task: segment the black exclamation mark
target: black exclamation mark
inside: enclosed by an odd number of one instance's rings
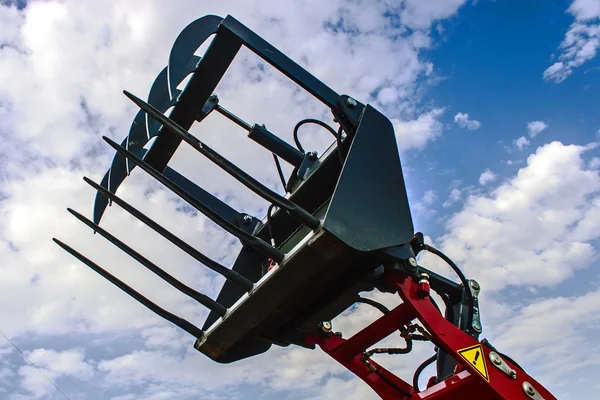
[[[480,355],[480,354],[479,350],[478,350],[472,363],[473,363],[474,367],[475,366],[477,365],[477,361]]]

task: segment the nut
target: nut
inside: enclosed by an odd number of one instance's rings
[[[320,324],[322,330],[327,333],[331,331],[332,329],[332,325],[330,321],[322,321]]]
[[[522,386],[526,394],[527,394],[530,396],[534,396],[536,393],[536,391],[532,385],[528,382],[523,382],[523,384]]]
[[[489,357],[493,364],[497,365],[501,365],[502,363],[502,361],[498,354],[494,352],[490,352]]]

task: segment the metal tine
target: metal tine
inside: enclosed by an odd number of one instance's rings
[[[80,261],[85,264],[99,274],[152,311],[163,318],[171,322],[192,335],[197,338],[201,337],[204,334],[202,330],[184,319],[162,308],[105,270],[72,248],[56,238],[51,239],[69,253]]]
[[[117,151],[125,156],[149,174],[213,221],[229,233],[239,238],[266,256],[279,263],[283,260],[284,254],[261,239],[237,227],[215,212],[155,169],[143,160],[107,137],[103,136],[103,139]]]
[[[204,265],[242,287],[245,291],[249,292],[253,287],[253,283],[245,277],[213,260],[194,248],[159,224],[105,188],[84,176],[84,181],[94,188],[101,194],[115,203],[139,220],[172,243]]]
[[[69,212],[93,230],[99,234],[157,275],[175,288],[182,292],[221,316],[225,315],[227,308],[206,295],[199,292],[181,282],[136,251],[117,238],[101,227],[71,208],[66,208]]]
[[[284,209],[314,231],[320,227],[320,220],[288,199],[274,192],[262,184],[231,162],[220,155],[181,127],[175,122],[162,114],[159,110],[128,92],[124,90],[124,94],[143,110],[175,134],[232,176],[251,190],[258,195]]]

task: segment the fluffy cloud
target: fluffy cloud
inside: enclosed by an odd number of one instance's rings
[[[545,122],[541,121],[532,121],[527,123],[527,129],[530,137],[532,138],[536,136],[548,127],[548,126]]]
[[[488,315],[493,322],[490,333],[494,338],[493,344],[508,354],[528,354],[527,360],[522,365],[528,373],[533,374],[537,379],[548,383],[557,398],[573,399],[589,397],[589,389],[597,384],[596,372],[600,362],[588,354],[596,354],[600,349],[596,339],[600,333],[599,327],[600,315],[600,291],[595,289],[589,291],[583,290],[576,295],[551,298],[538,298],[528,305],[512,307],[504,305],[504,310],[500,316]],[[577,377],[578,385],[573,385],[573,376]],[[566,346],[557,345],[557,343],[570,344]],[[559,369],[555,368],[559,363],[563,367]]]
[[[436,212],[432,207],[436,200],[437,200],[437,196],[433,190],[428,190],[423,194],[422,198],[413,205],[412,208],[417,215],[423,217],[427,218],[432,216]]]
[[[479,182],[482,186],[497,179],[497,175],[487,168],[480,176],[479,178]]]
[[[469,130],[476,130],[480,128],[481,124],[479,121],[473,119],[469,119],[469,114],[467,113],[462,113],[460,112],[455,115],[454,120],[454,121],[459,127],[468,129]]]
[[[37,399],[47,394],[53,393],[56,388],[54,382],[59,378],[63,378],[67,376],[73,377],[79,380],[90,380],[94,375],[94,367],[84,360],[85,356],[83,350],[79,349],[73,349],[60,352],[41,348],[28,353],[26,355],[28,359],[35,367],[31,365],[22,366],[19,371],[22,381],[21,387],[27,392],[33,394]]]
[[[434,140],[439,137],[442,133],[443,126],[439,119],[444,113],[444,109],[440,108],[436,108],[426,113],[420,115],[417,119],[406,121],[396,119],[392,119],[399,147],[401,150],[416,149],[423,149],[429,142]]]
[[[570,76],[574,69],[595,57],[600,46],[600,6],[597,0],[574,0],[567,10],[575,19],[566,34],[564,39],[559,48],[560,54],[557,61],[545,70],[543,74],[543,78],[558,83],[562,82]]]
[[[450,192],[448,199],[441,205],[445,208],[447,208],[459,201],[462,195],[462,191],[456,188],[453,188]]]
[[[439,0],[423,2],[418,0],[405,0],[403,3],[403,10],[400,17],[402,23],[412,28],[428,28],[434,21],[447,18],[453,16],[462,5],[466,3],[466,0]]]
[[[600,174],[595,170],[589,170],[581,156],[593,147],[566,145],[559,142],[554,142],[541,147],[527,159],[527,165],[519,170],[516,176],[502,183],[489,194],[471,195],[465,203],[463,210],[451,216],[448,222],[448,233],[441,237],[442,246],[454,260],[460,262],[468,273],[478,277],[490,291],[497,291],[509,285],[552,286],[573,275],[575,270],[589,266],[595,258],[596,251],[591,243],[600,236],[600,227],[597,223],[600,210]]]
[[[521,150],[530,143],[528,139],[524,136],[521,137],[513,141],[514,146],[520,150]]]

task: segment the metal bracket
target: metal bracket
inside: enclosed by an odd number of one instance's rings
[[[206,102],[196,117],[196,121],[200,122],[217,107],[219,103],[219,99],[217,95],[213,93],[207,100]]]
[[[472,303],[473,310],[471,327],[475,332],[480,333],[482,332],[482,327],[479,310],[478,303],[478,296],[481,288],[479,284],[474,280],[469,280],[469,288],[471,292],[473,299],[473,305]]]
[[[492,362],[492,365],[499,369],[507,375],[513,379],[516,379],[517,375],[517,372],[513,369],[503,360],[499,354],[493,351],[492,350],[489,354],[490,361]]]
[[[529,382],[525,381],[524,383],[523,381],[522,387],[525,393],[530,399],[535,400],[544,400],[544,399],[533,386]]]
[[[301,180],[304,180],[307,176],[309,169],[315,164],[318,159],[318,154],[315,152],[310,152],[305,154],[300,164],[297,169],[296,173],[296,177]]]

